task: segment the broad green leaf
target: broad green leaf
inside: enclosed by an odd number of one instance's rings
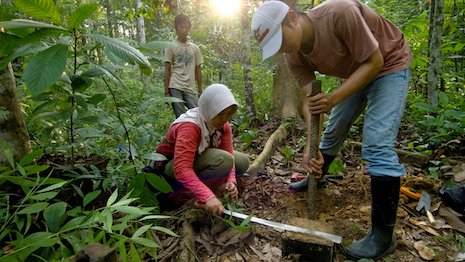
[[[42,28],[40,29],[35,31],[31,33],[26,36],[20,41],[22,45],[23,44],[32,43],[36,43],[43,39],[47,37],[60,35],[64,33],[64,31],[60,29],[52,28]]]
[[[49,199],[53,199],[58,193],[59,192],[48,192],[46,193],[38,194],[30,197],[30,199],[41,201]]]
[[[76,123],[79,124],[88,124],[92,125],[99,124],[107,126],[111,125],[110,124],[108,117],[104,115],[100,115],[94,116],[88,115],[86,116],[80,117],[76,119]],[[104,135],[103,130],[98,130],[101,131],[99,134],[95,134],[92,136],[93,134],[89,134],[88,138],[89,137],[101,137],[100,133]],[[93,132],[98,131],[94,128],[88,128],[88,132],[92,131]],[[78,132],[78,130],[75,131]]]
[[[21,40],[19,37],[1,32],[0,33],[0,57],[2,57],[8,54],[16,48]]]
[[[132,191],[130,195],[130,197],[139,197],[142,192],[145,186],[145,175],[143,174],[139,175],[138,175],[131,179],[127,188],[128,191]]]
[[[7,67],[8,63],[14,60],[15,58],[23,56],[27,54],[39,52],[44,50],[48,47],[36,47],[32,48],[30,44],[27,44],[17,49],[12,53],[4,58],[4,59],[0,61],[0,70],[1,70]]]
[[[422,109],[428,112],[436,112],[437,110],[437,109],[430,105],[425,103],[419,102],[415,103],[414,102],[413,106],[418,108],[421,109]]]
[[[24,175],[28,176],[32,174],[35,174],[46,170],[51,166],[47,165],[34,165],[30,166],[25,166],[24,169],[26,172],[26,174]]]
[[[127,254],[126,249],[125,242],[124,240],[120,240],[120,242],[119,240],[116,246],[120,247],[119,248],[119,251],[118,249],[121,258],[123,262],[127,262]]]
[[[129,153],[129,150],[132,155],[132,156],[136,156],[136,157],[138,156],[138,152],[136,147],[134,145],[130,145],[127,143],[121,143],[118,145],[120,149],[121,150],[126,153]]]
[[[83,206],[85,206],[91,202],[101,194],[101,190],[98,190],[91,192],[86,195],[85,196],[83,200]]]
[[[129,252],[131,259],[132,262],[140,262],[142,261],[139,253],[135,247],[133,243],[134,242],[129,242],[130,246],[130,252]]]
[[[115,190],[112,194],[107,201],[106,207],[107,205],[107,207],[112,205],[116,200],[118,196],[118,190]]]
[[[37,213],[45,209],[49,204],[50,203],[43,202],[39,202],[41,203],[37,203],[23,209],[18,212],[18,214],[30,214]]]
[[[84,34],[87,36],[102,44],[109,49],[116,55],[125,61],[131,64],[137,63],[142,67],[146,67],[150,68],[150,64],[146,57],[141,54],[140,51],[120,40],[115,39],[107,36],[95,34]]]
[[[42,155],[43,151],[42,149],[37,149],[39,150],[35,150],[22,158],[19,163],[22,167],[23,166],[30,163],[35,159],[41,155]]]
[[[116,203],[111,206],[126,206],[138,199],[139,198],[132,198],[128,199],[122,199]]]
[[[105,74],[101,69],[97,68],[93,68],[89,70],[82,73],[81,76],[85,76],[89,77],[100,76]]]
[[[163,62],[167,60],[165,56],[160,54],[155,53],[143,50],[140,50],[141,53],[147,57],[153,58],[159,61],[162,61]]]
[[[81,225],[85,223],[87,221],[86,217],[77,217],[73,219],[72,219],[68,222],[61,228],[60,228],[59,232],[65,232],[71,229],[73,229],[77,228]]]
[[[151,49],[159,50],[163,49],[177,46],[177,44],[173,42],[165,41],[152,41],[140,46],[140,48],[144,48]]]
[[[157,161],[163,161],[168,159],[163,155],[158,153],[149,153],[142,156],[143,159],[147,159]]]
[[[74,75],[72,74],[69,76],[72,82],[72,86],[76,92],[83,93],[86,89],[92,85],[93,81],[90,77]]]
[[[446,107],[449,103],[449,99],[446,93],[445,93],[441,91],[440,93],[439,91],[439,103],[442,107]]]
[[[155,174],[149,173],[147,173],[146,176],[146,180],[156,189],[163,193],[166,193],[173,192],[173,190],[168,182],[164,179]]]
[[[17,167],[16,167],[18,171],[19,171],[22,176],[25,176],[26,174],[26,173],[24,169],[21,165],[17,165]]]
[[[13,169],[15,168],[14,160],[13,155],[10,148],[6,142],[4,140],[0,139],[0,144],[1,148],[0,149],[3,148],[3,151],[8,161]]]
[[[159,202],[157,198],[157,194],[151,190],[150,186],[147,184],[144,189],[140,196],[140,204],[144,206],[154,207],[158,208],[159,206]]]
[[[158,226],[152,226],[154,227],[150,227],[154,230],[160,231],[170,235],[172,236],[179,237],[179,235],[178,235],[172,231],[166,228]]]
[[[28,179],[21,177],[15,177],[11,176],[13,177],[6,177],[5,179],[14,184],[26,187],[33,187],[37,185],[37,183]]]
[[[57,44],[41,52],[32,58],[28,64],[25,70],[24,78],[26,79],[26,85],[31,94],[31,95],[35,96],[43,92],[52,85],[59,79],[63,72],[66,66],[68,46],[63,44]]]
[[[67,205],[67,203],[63,202],[59,202],[51,205],[46,208],[43,213],[46,225],[47,225],[49,230],[54,233],[58,231],[60,224],[60,222],[61,218],[66,211]]]
[[[105,68],[108,67],[105,65],[103,66],[96,66],[106,74],[109,78],[113,80],[113,82],[121,87],[127,87],[125,83],[121,80],[115,72],[114,70],[109,69]]]
[[[51,117],[56,119],[60,119],[62,113],[60,112],[44,112],[46,113],[39,114],[34,117],[29,121],[32,122],[33,122],[40,119],[47,118]]]
[[[26,229],[24,231],[25,235],[27,233],[30,228],[32,224],[32,215],[30,214],[26,214],[27,223],[26,224]]]
[[[454,51],[458,52],[464,49],[465,45],[465,42],[460,42],[454,47]]]
[[[171,216],[159,215],[148,215],[150,216],[146,216],[140,219],[139,220],[141,221],[151,219],[167,219],[172,218]]]
[[[105,216],[103,211],[102,214],[103,216],[104,214],[103,229],[105,230],[109,233],[112,234],[113,216],[111,212],[104,212],[106,213]],[[108,210],[107,208],[105,211]]]
[[[146,64],[140,64],[140,70],[143,74],[147,76],[151,76],[152,70],[153,69],[149,66],[144,65]]]
[[[0,262],[21,262],[18,259],[13,256],[9,255],[11,256],[4,256],[0,257]]]
[[[146,215],[150,213],[146,211],[136,207],[128,206],[111,206],[110,208],[113,210],[115,210],[126,213],[130,214],[141,215]]]
[[[69,182],[67,181],[63,182],[60,182],[53,185],[49,186],[48,187],[37,191],[37,193],[42,193],[54,190],[55,189],[60,188]]]
[[[128,68],[126,65],[126,61],[118,56],[113,52],[109,49],[108,48],[104,50],[107,57],[111,62],[113,64],[116,66],[122,67],[122,69],[127,70]]]
[[[56,242],[57,244],[57,239],[54,239],[50,237],[54,234],[50,232],[37,232],[29,235],[24,239],[24,243],[35,246],[44,247],[50,246],[55,244]]]
[[[40,20],[45,20],[50,18],[54,24],[61,24],[60,14],[56,5],[52,0],[12,0],[17,8],[29,16],[32,16]]]
[[[8,21],[0,22],[0,27],[3,27],[7,29],[12,29],[31,28],[50,28],[59,30],[67,32],[67,29],[62,27],[36,21],[23,19],[14,19],[10,21]]]
[[[139,244],[149,247],[157,248],[161,246],[158,245],[153,241],[146,238],[137,237],[135,238],[131,238],[131,240]]]
[[[152,225],[150,223],[149,225],[145,225],[136,230],[136,233],[135,231],[132,237],[131,237],[132,239],[137,238],[147,231],[148,230],[149,230]]]
[[[68,22],[67,27],[70,32],[73,32],[73,29],[77,29],[84,21],[84,20],[88,18],[95,12],[97,8],[97,4],[95,3],[90,3],[82,6],[81,6],[74,11],[69,18]]]
[[[253,217],[253,214],[250,214],[248,217],[241,222],[240,227],[245,227],[250,221]]]
[[[96,105],[102,101],[106,98],[105,94],[95,94],[95,95],[91,97],[91,98],[87,100],[90,104]],[[109,121],[104,121],[107,123]],[[104,119],[106,120],[106,118]]]

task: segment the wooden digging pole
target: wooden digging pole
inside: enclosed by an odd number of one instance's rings
[[[307,130],[310,130],[310,136],[306,138],[311,140],[309,142],[310,152],[309,159],[313,158],[318,159],[318,152],[320,137],[320,115],[309,115],[311,121],[307,121]],[[315,220],[316,206],[316,201],[317,181],[314,174],[308,174],[308,219]],[[321,80],[312,80],[312,91],[311,96],[314,96],[321,92]]]

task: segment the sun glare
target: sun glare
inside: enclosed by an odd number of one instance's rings
[[[239,0],[213,0],[212,3],[215,8],[221,15],[225,15],[230,16],[234,14],[238,9],[239,5]]]

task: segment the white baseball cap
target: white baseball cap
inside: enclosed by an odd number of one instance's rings
[[[283,37],[281,24],[286,16],[290,8],[286,3],[279,1],[268,1],[261,5],[254,13],[251,23],[252,34],[263,49],[262,62],[278,52],[282,44]]]

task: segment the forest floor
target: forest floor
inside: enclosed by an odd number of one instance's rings
[[[189,204],[164,214],[186,218],[190,223],[182,223],[178,220],[166,220],[162,225],[181,235],[180,239],[165,235],[160,236],[161,247],[158,253],[158,262],[180,261],[182,248],[190,234],[195,240],[195,245],[188,248],[192,261],[220,261],[224,262],[243,261],[267,261],[271,262],[286,261],[310,261],[300,259],[300,254],[288,253],[283,245],[283,231],[251,222],[245,227],[237,226],[233,228],[226,225],[228,219],[240,226],[241,220],[233,218],[213,218],[194,208]],[[465,261],[464,255],[460,253],[465,244],[464,224],[459,214],[445,206],[438,194],[438,189],[443,186],[444,180],[427,177],[425,166],[404,162],[408,175],[401,179],[401,185],[420,192],[425,191],[432,197],[431,210],[436,220],[436,225],[431,225],[426,216],[418,213],[415,209],[419,201],[401,193],[395,229],[398,245],[396,251],[378,261]],[[342,244],[335,244],[310,240],[309,241],[332,251],[332,259],[321,260],[317,257],[311,261],[346,261],[347,259],[343,254],[343,249],[354,241],[360,239],[369,231],[371,222],[370,179],[364,168],[364,162],[356,149],[348,144],[338,155],[344,165],[342,180],[328,180],[327,187],[318,189],[315,203],[315,219],[333,229],[331,233],[342,237]],[[291,175],[296,172],[303,174],[303,170],[300,164],[302,157],[302,144],[298,139],[305,135],[305,127],[295,126],[291,131],[285,144],[277,149],[274,155],[256,177],[244,176],[238,180],[243,206],[239,206],[244,214],[252,214],[256,217],[282,223],[288,223],[289,219],[296,217],[307,219],[308,215],[307,200],[307,192],[292,192],[288,186],[291,181]],[[237,137],[236,149],[252,154],[254,150],[263,146],[271,131],[278,127],[271,124],[262,126],[258,137],[265,138],[261,141],[253,141],[255,149],[241,147]],[[461,185],[465,170],[465,158],[455,157],[451,168],[456,173],[455,180]],[[294,153],[292,157],[288,157],[282,153],[286,147],[291,148]]]

